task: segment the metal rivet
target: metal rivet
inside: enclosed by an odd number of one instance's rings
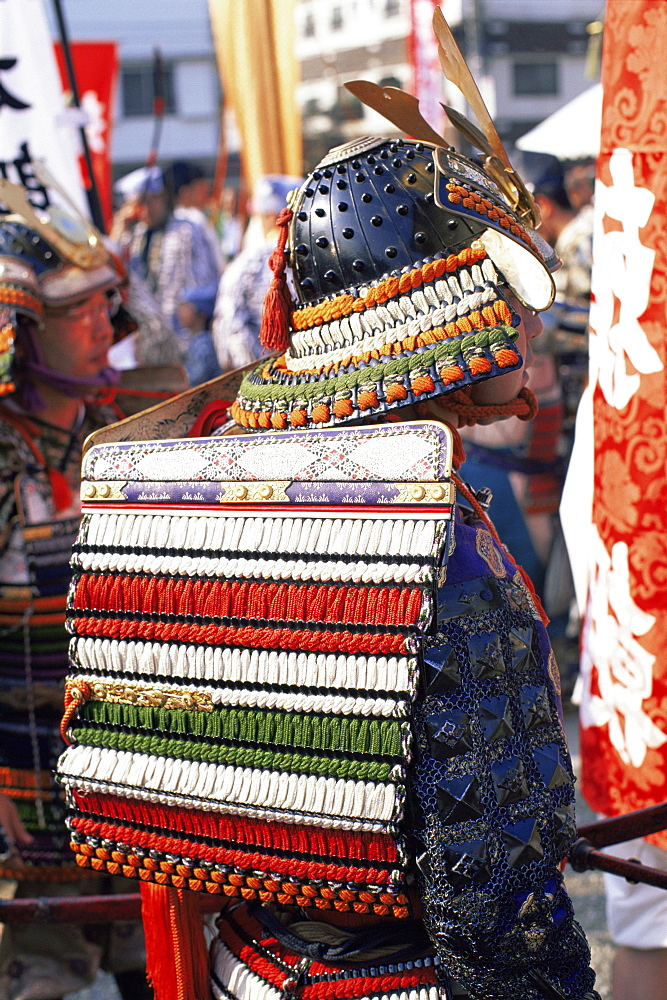
[[[108,497],[111,492],[111,487],[107,484],[100,484],[97,488],[98,494],[102,497]]]
[[[402,204],[398,206],[396,210],[399,215],[403,216],[407,215],[409,211],[409,207],[404,204]]]
[[[248,493],[248,490],[246,486],[240,485],[235,488],[233,492],[233,496],[237,499],[242,500],[246,498]]]
[[[384,189],[385,193],[389,194],[393,194],[395,191],[395,186],[392,184],[387,184]]]
[[[427,237],[425,233],[421,232],[417,232],[415,235],[415,242],[419,244],[421,244],[425,242]]]
[[[325,216],[325,210],[319,207],[315,209],[315,215],[321,218]]]
[[[96,489],[95,485],[91,483],[87,483],[83,488],[83,494],[85,497],[92,498],[96,495]]]
[[[437,485],[432,488],[432,498],[435,500],[441,500],[445,497],[446,493],[445,487],[442,485]]]
[[[414,485],[411,492],[412,497],[415,501],[419,501],[423,500],[426,494],[426,491],[424,487],[419,485]]]
[[[362,194],[361,199],[363,203],[368,203],[372,201],[372,197],[369,193],[365,192],[366,193]]]
[[[397,251],[396,247],[390,246],[391,247],[387,247],[385,252],[387,257],[389,258],[393,258],[397,256]]]
[[[309,249],[307,245],[302,243],[295,248],[295,252],[300,256],[304,257],[308,255]]]
[[[347,227],[342,230],[342,236],[347,239],[351,239],[354,235],[354,230],[351,228]]]
[[[346,181],[342,179],[338,179],[336,183],[337,188],[340,190],[345,190],[347,186],[347,182]]]
[[[325,248],[330,244],[327,238],[323,236],[319,236],[315,241],[316,246],[319,248]]]
[[[268,499],[272,497],[274,492],[273,487],[267,484],[265,484],[259,488],[258,492],[261,497],[265,499]]]
[[[329,189],[328,185],[322,184],[321,184],[318,189],[319,193],[325,195],[329,193]]]
[[[348,204],[344,202],[340,202],[337,207],[340,212],[344,212],[348,210]]]
[[[381,226],[383,221],[381,216],[373,216],[370,220],[371,224],[375,227],[377,227]]]
[[[353,262],[352,266],[354,270],[360,272],[365,269],[365,262],[359,259],[357,259]]]

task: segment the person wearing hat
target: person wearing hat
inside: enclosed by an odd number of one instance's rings
[[[186,344],[184,365],[190,385],[195,386],[216,377],[222,373],[213,344],[211,333],[211,323],[213,316],[218,287],[217,283],[186,289],[183,294],[177,310],[178,319],[181,330],[182,342]]]
[[[79,482],[82,446],[87,435],[117,418],[110,408],[99,402],[117,377],[108,362],[124,269],[86,220],[71,218],[57,208],[37,216],[22,189],[5,181],[0,182],[0,202],[11,210],[0,216],[0,822],[7,836],[8,850],[0,864],[0,874],[21,898],[91,890],[91,881],[83,879],[70,854],[62,794],[51,773],[63,743],[59,734],[69,641],[64,622],[70,574],[69,561],[80,518]],[[42,927],[7,925],[0,944],[0,996],[51,1000],[94,980],[101,950],[86,940],[80,928],[65,925]]]
[[[288,194],[302,183],[302,178],[286,175],[264,175],[257,183],[250,206],[253,218],[250,225],[257,237],[253,240],[249,239],[245,247],[226,267],[220,282],[212,326],[212,337],[222,371],[228,371],[242,366],[261,356],[263,350],[259,338],[263,301],[271,280],[268,261],[277,237],[276,218],[284,208]]]
[[[203,285],[218,280],[223,270],[223,257],[219,239],[206,213],[211,198],[212,184],[205,171],[196,164],[186,161],[174,161],[165,172],[165,182],[168,188],[173,191],[174,203],[174,216],[188,221],[199,228],[204,237],[204,244],[197,244],[197,250],[204,255],[201,268],[208,268],[210,281],[202,281]]]
[[[128,262],[129,269],[146,282],[166,321],[172,325],[176,333],[180,332],[176,311],[183,291],[187,288],[210,283],[219,279],[219,267],[213,259],[202,228],[188,219],[177,217],[174,212],[176,194],[183,186],[181,173],[171,168],[158,174],[151,173],[147,184],[140,194],[138,205],[138,218],[120,239],[124,257]]]

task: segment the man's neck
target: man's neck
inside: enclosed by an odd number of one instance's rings
[[[66,395],[52,386],[39,382],[37,387],[40,395],[46,405],[35,414],[40,420],[67,431],[71,431],[78,422],[82,404],[81,400]]]

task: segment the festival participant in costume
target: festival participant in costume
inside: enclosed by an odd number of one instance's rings
[[[123,279],[122,267],[106,250],[98,233],[82,223],[54,212],[50,221],[37,218],[21,188],[2,182],[0,201],[15,210],[0,217],[0,323],[2,342],[0,385],[0,821],[8,836],[10,851],[0,866],[0,878],[18,881],[17,898],[90,891],[91,883],[72,862],[64,819],[64,800],[51,774],[63,744],[59,732],[69,639],[64,626],[66,596],[70,580],[69,560],[80,517],[79,485],[82,442],[89,433],[116,419],[115,414],[95,402],[96,394],[114,384],[116,376],[106,357],[114,337],[113,315],[119,302],[118,287]],[[0,995],[4,998],[52,998],[82,987],[95,978],[101,950],[87,941],[79,928],[66,925],[43,927],[7,925],[0,946]]]
[[[245,246],[227,265],[219,284],[212,324],[212,337],[221,370],[227,371],[239,368],[262,356],[263,348],[259,338],[263,301],[272,277],[268,262],[277,240],[276,219],[285,204],[288,193],[301,185],[302,178],[285,175],[265,175],[257,181],[250,207],[252,216],[245,239]]]
[[[70,745],[58,765],[70,797],[72,842],[81,864],[135,873],[141,880],[157,1000],[205,996],[207,972],[190,947],[196,936],[191,888],[219,895],[224,903],[211,953],[212,996],[247,1000],[387,997],[422,1000],[438,995],[487,1000],[595,1000],[589,950],[564,888],[561,863],[575,833],[573,774],[559,715],[558,677],[541,610],[529,581],[502,547],[478,497],[455,475],[459,505],[451,506],[450,458],[463,459],[458,427],[471,421],[534,416],[534,399],[525,384],[542,311],[553,299],[554,254],[532,229],[533,206],[518,177],[496,157],[481,166],[451,150],[413,114],[409,140],[365,138],[330,151],[279,215],[280,240],[270,262],[275,276],[266,300],[261,340],[275,354],[246,371],[234,404],[213,401],[199,414],[188,440],[174,440],[193,395],[155,415],[156,440],[138,441],[134,430],[92,444],[84,462],[87,520],[79,538],[70,606],[74,661],[64,723]],[[299,301],[289,303],[286,269],[290,267]],[[219,381],[221,396],[239,376]]]

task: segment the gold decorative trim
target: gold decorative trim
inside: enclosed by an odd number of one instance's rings
[[[80,495],[82,501],[102,500],[106,501],[115,500],[121,501],[126,499],[123,490],[127,485],[127,482],[93,482],[84,480],[81,485],[81,490]]]
[[[105,701],[110,703],[127,704],[148,707],[162,707],[168,709],[182,709],[209,712],[213,711],[212,694],[199,690],[188,690],[178,687],[156,686],[152,687],[111,680],[85,680],[90,692],[85,700],[92,701]],[[70,688],[70,694],[74,689]],[[76,685],[73,679],[72,684]]]
[[[230,482],[220,484],[220,492],[216,498],[220,503],[241,502],[245,503],[269,501],[274,502],[290,502],[285,490],[292,484],[291,480],[284,481]]]
[[[453,483],[429,482],[422,483],[395,483],[391,485],[398,491],[398,495],[393,502],[397,504],[432,504],[436,503],[451,504],[455,502],[455,488]]]

